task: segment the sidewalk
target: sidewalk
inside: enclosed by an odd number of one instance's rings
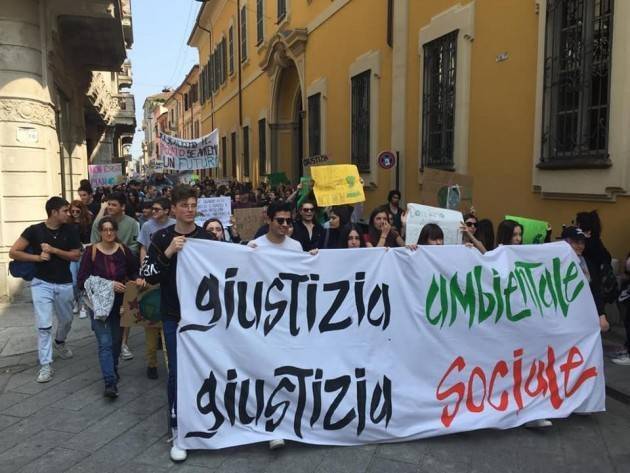
[[[0,472],[126,472],[288,472],[358,472],[455,472],[459,473],[506,472],[630,472],[630,450],[627,438],[630,431],[630,406],[611,397],[607,399],[607,413],[556,420],[552,429],[535,431],[519,428],[506,431],[486,430],[411,442],[353,447],[320,447],[289,442],[286,449],[270,453],[265,443],[216,451],[193,451],[183,465],[174,465],[168,458],[165,376],[162,356],[158,356],[160,379],[154,381],[146,379],[144,359],[144,336],[141,329],[132,330],[130,345],[136,357],[130,361],[121,361],[120,397],[114,403],[103,398],[103,388],[96,356],[95,342],[87,320],[75,319],[70,343],[75,354],[72,360],[55,360],[55,377],[50,383],[39,384],[34,381],[37,371],[36,353],[32,350],[35,346],[32,310],[28,304],[0,307]],[[627,379],[630,368],[612,366],[625,369]]]

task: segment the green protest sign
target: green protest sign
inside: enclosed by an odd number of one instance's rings
[[[308,197],[312,190],[312,179],[309,177],[301,177],[300,182],[301,188],[298,195],[297,206],[299,207],[304,200]]]
[[[506,215],[505,219],[513,220],[519,223],[523,226],[523,244],[533,244],[544,243],[546,237],[548,225],[547,222],[538,220],[521,217]]]

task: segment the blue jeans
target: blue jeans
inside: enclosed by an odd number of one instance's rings
[[[35,278],[31,281],[31,290],[36,322],[38,333],[38,357],[41,365],[49,364],[53,362],[52,347],[52,336],[53,312],[57,315],[58,324],[55,339],[60,342],[64,342],[71,328],[73,318],[72,307],[74,296],[72,283],[62,284],[54,284]]]
[[[167,386],[169,411],[171,415],[171,427],[177,427],[177,336],[178,322],[171,320],[167,320],[163,319],[163,330],[167,353],[168,361],[168,381]]]
[[[123,300],[123,294],[116,293],[113,306],[108,318],[104,321],[100,320],[94,320],[92,311],[90,309],[91,327],[95,334],[97,341],[99,362],[104,381],[106,386],[117,385],[117,374],[118,362],[121,350],[122,332],[120,325],[120,311]]]

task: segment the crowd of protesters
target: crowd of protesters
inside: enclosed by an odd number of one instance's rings
[[[181,314],[175,279],[178,253],[184,246],[187,238],[198,238],[247,245],[253,248],[271,246],[291,251],[304,251],[315,254],[320,250],[405,246],[407,220],[400,192],[392,190],[384,204],[373,209],[364,221],[362,206],[341,205],[320,209],[312,192],[307,192],[300,186],[263,184],[255,189],[248,183],[206,179],[191,185],[175,184],[168,176],[155,175],[144,182],[134,181],[110,188],[93,189],[88,181],[82,181],[76,200],[69,202],[60,197],[53,197],[46,202],[47,218],[44,222],[27,227],[10,249],[10,259],[33,267],[31,287],[38,334],[39,371],[36,382],[44,383],[53,379],[53,351],[61,358],[71,358],[73,354],[66,341],[75,313],[81,318],[89,317],[96,337],[98,357],[105,386],[104,395],[113,399],[118,396],[118,361],[134,358],[127,342],[129,330],[120,327],[123,295],[129,282],[143,289],[148,285],[160,285],[162,329],[148,326],[145,330],[147,377],[158,379],[156,352],[162,339],[168,355],[168,398],[173,430],[177,428],[176,404],[177,385],[176,331]],[[579,213],[558,237],[571,245],[590,284],[602,332],[609,329],[604,306],[618,300],[630,305],[628,283],[618,291],[611,279],[611,257],[602,240],[602,229],[597,211]],[[521,245],[526,228],[514,220],[503,220],[495,227],[490,220],[482,218],[472,208],[461,224],[464,244],[481,254],[503,245]],[[198,198],[226,196],[231,199],[232,209],[266,207],[267,220],[249,242],[239,234],[239,222],[233,217],[226,228],[219,219],[211,218],[200,226],[195,223]],[[444,245],[444,232],[436,222],[422,227],[418,240],[407,247],[414,250],[423,245]],[[170,457],[174,460],[185,460],[186,452],[173,444]],[[612,360],[617,364],[630,365],[627,349]],[[270,448],[282,447],[283,439],[270,441]],[[625,273],[630,278],[630,256],[624,263]],[[624,316],[627,334],[630,338],[630,316]],[[535,426],[552,425],[548,420],[534,421]],[[57,330],[53,337],[53,313],[58,319]],[[549,228],[546,242],[553,239]]]

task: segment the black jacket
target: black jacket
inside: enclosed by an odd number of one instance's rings
[[[600,238],[593,237],[586,239],[585,249],[583,253],[591,278],[590,285],[599,315],[604,314],[605,304],[603,300],[602,289],[602,265],[607,264],[611,264],[612,257],[604,245]]]
[[[149,284],[160,284],[161,296],[161,304],[162,320],[170,320],[179,321],[180,317],[180,305],[177,290],[176,278],[177,262],[177,254],[174,254],[170,259],[166,257],[164,253],[175,236],[182,235],[175,231],[175,225],[171,225],[155,233],[152,238],[148,251],[147,256],[141,268],[141,277],[144,277]],[[215,240],[214,236],[197,225],[195,230],[189,234],[184,235],[188,238],[194,238],[206,240]]]
[[[315,222],[312,234],[309,236],[308,230],[302,221],[296,221],[294,224],[294,230],[292,236],[293,239],[299,241],[304,251],[310,251],[318,247],[321,238],[324,231],[323,227]]]

